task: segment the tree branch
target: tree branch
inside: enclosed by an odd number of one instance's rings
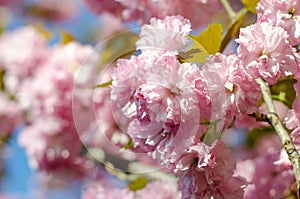
[[[276,110],[273,103],[270,88],[266,82],[260,78],[259,78],[255,80],[260,86],[264,101],[265,101],[268,111],[267,117],[269,121],[269,122],[273,127],[278,135],[282,143],[284,148],[288,155],[289,159],[292,164],[296,180],[298,193],[300,192],[300,157],[289,135],[289,134],[284,127],[282,123],[278,117]]]
[[[221,2],[223,5],[223,6],[225,9],[227,13],[230,18],[231,22],[233,19],[236,15],[235,11],[233,10],[229,2],[227,1],[229,0],[221,0]]]

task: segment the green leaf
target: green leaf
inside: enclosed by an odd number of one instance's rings
[[[179,53],[178,60],[182,63],[186,62],[201,63],[205,63],[207,58],[209,55],[209,54],[203,46],[196,40],[194,40],[191,36],[190,38],[192,39],[193,43],[191,47],[188,51]]]
[[[229,26],[227,31],[224,37],[220,48],[220,52],[222,52],[225,48],[230,40],[233,38],[238,36],[239,32],[240,29],[243,21],[248,11],[246,8],[243,8],[237,13],[235,18],[234,18]]]
[[[222,120],[218,119],[214,121],[209,122],[209,126],[206,133],[205,132],[205,136],[202,138],[202,142],[203,142],[208,145],[210,146],[215,140],[220,139],[221,136],[224,129],[223,129],[220,131],[218,131],[217,126],[217,124]]]
[[[212,24],[205,30],[198,35],[197,36],[189,35],[193,43],[192,44],[191,48],[186,52],[180,53],[178,58],[180,62],[188,62],[201,63],[205,63],[205,62],[207,58],[210,54],[214,54],[218,52],[220,50],[222,38],[222,31],[223,29],[221,24]]]
[[[0,21],[0,35],[3,33],[4,29],[4,27],[1,20]]]
[[[256,14],[256,8],[255,10],[257,3],[261,0],[242,0],[243,3],[248,10],[253,13]]]
[[[136,52],[136,49],[135,44],[139,38],[138,35],[132,32],[128,31],[123,32],[115,35],[109,38],[102,43],[106,46],[105,47],[101,53],[101,62],[99,63],[99,67],[101,68],[105,66],[114,62],[120,58],[126,58],[130,56]]]
[[[62,31],[61,34],[61,44],[65,45],[75,40],[75,39],[72,34],[68,33],[69,32]]]
[[[100,88],[104,88],[108,87],[112,85],[113,80],[110,80],[110,81],[100,84],[90,87],[93,89]]]
[[[128,188],[133,191],[136,191],[144,188],[147,184],[147,179],[143,177],[139,177],[137,178],[128,185]]]
[[[209,54],[213,54],[217,53],[220,49],[221,44],[222,40],[222,33],[223,29],[221,24],[211,24],[207,29],[202,32],[197,36],[191,36],[191,38],[201,44]]]
[[[288,77],[283,77],[278,80],[277,84],[271,86],[272,99],[280,101],[286,105],[290,108],[291,108],[296,95],[293,86],[296,82],[296,81],[294,78],[294,76],[286,76]]]
[[[267,127],[263,127],[255,128],[245,134],[246,136],[246,145],[250,148],[256,147],[255,146],[263,136],[266,136],[271,134],[275,134],[274,128],[270,126],[265,126]]]

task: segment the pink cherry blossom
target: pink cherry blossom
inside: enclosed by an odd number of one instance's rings
[[[83,46],[77,43],[73,42],[63,46],[57,46],[51,49],[51,53],[44,65],[36,70],[34,75],[29,79],[25,79],[20,88],[18,96],[23,108],[27,111],[29,124],[21,134],[20,139],[20,143],[26,150],[33,168],[48,172],[56,177],[68,176],[67,169],[72,177],[84,177],[93,165],[82,153],[82,144],[79,135],[84,133],[90,129],[91,123],[96,121],[91,119],[94,115],[90,111],[89,107],[92,100],[93,90],[88,88],[93,84],[93,79],[91,75],[95,74],[93,70],[86,70],[76,77],[76,72],[84,62],[86,57],[91,54],[92,50],[91,46]],[[90,56],[91,62],[85,62],[85,64],[97,64],[97,57]],[[82,118],[77,117],[79,113]],[[76,81],[76,89],[74,86]]]
[[[191,30],[191,26],[189,20],[185,19],[181,16],[168,16],[162,20],[155,18],[151,18],[150,23],[143,26],[141,30],[140,37],[136,44],[138,51],[139,49],[146,53],[153,53],[163,51],[170,52],[176,54],[186,48],[189,42],[188,34],[189,34]]]
[[[149,182],[146,187],[142,189],[137,191],[135,196],[136,198],[145,199],[152,199],[154,195],[156,199],[179,199],[181,198],[181,194],[180,191],[179,191],[176,183],[169,182],[164,180],[157,180],[155,181]]]
[[[147,155],[142,149],[138,147],[127,149],[123,148],[130,142],[130,138],[126,132],[126,130],[128,123],[128,119],[119,115],[119,112],[113,112],[112,103],[110,97],[111,87],[106,87],[104,88],[99,88],[94,90],[94,106],[95,122],[92,123],[88,132],[81,135],[81,140],[85,146],[89,149],[94,147],[103,149],[108,156],[111,155],[126,161],[138,161],[153,165],[154,166],[159,166],[159,163]],[[107,82],[111,80],[111,68],[110,68],[102,73],[100,80],[97,84],[102,84]],[[79,110],[78,114],[81,115],[81,111]],[[90,151],[91,155],[93,155],[93,151]],[[81,116],[77,119],[81,120]]]
[[[239,119],[243,118],[245,114],[246,115],[258,111],[258,102],[261,97],[260,91],[258,85],[253,81],[249,81],[246,77],[239,58],[235,54],[226,55],[228,56],[218,53],[210,57],[202,67],[202,76],[207,85],[212,107],[212,120],[223,119],[225,118],[225,126],[230,124],[235,116]]]
[[[174,161],[194,140],[196,135],[200,137],[203,132],[197,133],[200,119],[197,93],[193,89],[192,85],[194,80],[199,77],[200,73],[197,67],[190,64],[180,64],[174,56],[169,56],[163,55],[153,60],[148,60],[142,56],[133,57],[129,60],[119,60],[117,67],[113,73],[112,98],[114,106],[118,110],[122,110],[122,113],[131,120],[128,126],[128,133],[133,139],[135,144],[146,151],[151,153],[153,157],[158,159],[164,164],[170,161]]]
[[[237,167],[235,173],[243,177],[248,180],[249,184],[245,189],[245,193],[244,198],[250,199],[261,198],[284,198],[287,192],[294,181],[294,177],[292,168],[291,164],[288,159],[286,152],[282,147],[281,141],[278,137],[275,132],[273,133],[268,133],[255,138],[254,146],[250,147],[245,146],[242,154],[240,149],[236,154],[237,160]]]
[[[87,175],[88,170],[92,168],[92,164],[83,157],[79,156],[82,146],[78,135],[73,133],[76,129],[63,123],[63,121],[53,117],[37,119],[36,118],[35,123],[25,128],[18,139],[21,146],[25,147],[26,153],[28,154],[31,167],[48,173],[62,180],[71,180],[75,178],[81,178]]]
[[[284,120],[286,127],[292,131],[291,133],[291,137],[293,141],[296,146],[297,150],[300,150],[300,107],[299,109],[300,101],[300,68],[298,65],[298,70],[296,74],[295,73],[295,78],[297,81],[294,85],[294,89],[296,93],[296,96],[294,100],[292,109],[289,110]]]
[[[229,19],[223,6],[220,0],[188,0],[186,1],[178,1],[178,3],[175,7],[175,12],[171,14],[178,14],[190,20],[193,28],[195,29],[204,27],[211,23],[216,23],[227,24],[229,23]],[[199,16],[199,10],[201,10],[201,14]]]
[[[114,0],[84,0],[90,10],[98,14],[101,14],[105,12],[111,13],[119,17],[121,15],[122,11],[124,8],[120,3]]]
[[[285,123],[287,128],[291,130],[291,134],[290,135],[294,144],[295,144],[297,150],[299,151],[300,149],[300,122],[299,113],[295,113],[297,112],[293,109],[289,110],[285,119]]]
[[[238,174],[244,177],[249,181],[249,185],[245,188],[245,199],[268,198],[283,198],[286,193],[294,181],[294,176],[292,168],[290,164],[288,165],[277,164],[276,162],[279,158],[279,151],[278,149],[272,153],[268,149],[269,152],[255,158],[249,159],[244,160],[237,163],[237,174]]]
[[[230,149],[226,148],[224,143],[220,141],[215,141],[210,148],[203,143],[199,143],[190,147],[183,156],[179,159],[174,172],[179,179],[178,184],[184,198],[206,198],[208,199],[212,197],[217,198],[226,198],[237,199],[243,197],[243,188],[245,188],[246,182],[243,178],[233,176],[233,172],[235,168],[235,163],[231,155]]]
[[[278,26],[283,28],[287,31],[289,35],[288,39],[293,46],[297,45],[300,41],[300,5],[299,1],[295,0],[261,0],[257,5],[256,9],[258,14],[263,15],[263,17],[267,19],[268,22],[275,26]]]
[[[242,61],[242,64],[247,74],[251,81],[256,78],[261,77],[271,85],[275,84],[280,77],[291,74],[295,73],[297,67],[294,55],[293,50],[287,39],[288,39],[288,34],[280,27],[273,27],[268,23],[264,22],[254,24],[240,30],[240,35],[236,42],[239,43],[238,51],[238,55]]]
[[[295,79],[298,81],[294,84],[294,89],[296,93],[296,97],[293,103],[293,109],[294,109],[296,114],[299,119],[300,117],[300,60],[298,57],[297,61],[298,59],[298,64],[297,71],[295,75]],[[299,57],[299,54],[298,55]]]

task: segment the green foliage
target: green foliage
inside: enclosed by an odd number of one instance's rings
[[[264,136],[268,135],[275,134],[274,128],[270,126],[266,126],[266,127],[255,128],[247,133],[245,134],[247,135],[246,144],[249,148],[251,148],[255,147],[256,143]]]
[[[296,96],[295,89],[294,91],[293,86],[296,82],[296,79],[295,81],[294,76],[286,76],[288,77],[284,77],[280,78],[278,82],[274,85],[270,87],[271,89],[272,97],[275,101],[276,100],[280,101],[286,105],[290,108],[292,107],[292,104]]]
[[[0,21],[0,35],[3,33],[4,29],[3,25],[1,21],[1,18]]]
[[[144,188],[147,184],[147,182],[148,182],[146,178],[140,176],[140,177],[137,178],[131,182],[128,186],[129,189],[133,191],[136,191]]]
[[[192,41],[193,42],[191,47],[187,52],[179,54],[179,61],[184,62],[205,63],[206,60],[209,55],[217,53],[220,49],[222,38],[222,25],[220,24],[212,24],[205,30],[198,35],[196,36],[190,35],[190,37]]]
[[[198,35],[199,36],[190,36],[191,38],[199,43],[204,47],[208,54],[213,54],[217,53],[220,49],[221,44],[222,40],[222,33],[223,29],[221,24],[211,24],[213,25],[209,25],[209,27]]]
[[[69,32],[62,31],[61,34],[61,42],[64,46],[65,45],[73,41],[75,41],[75,39],[72,34],[68,33]]]
[[[0,147],[4,147],[5,144],[10,140],[10,136],[0,136]],[[0,132],[3,134],[6,134],[4,133]]]
[[[108,87],[112,85],[113,80],[110,80],[110,81],[100,84],[90,87],[93,89],[100,88],[104,88]]]
[[[210,145],[216,140],[220,138],[224,129],[219,130],[217,125],[219,125],[217,124],[221,121],[220,119],[213,121],[207,123],[207,121],[203,121],[205,122],[201,124],[208,125],[208,127],[207,131],[202,139],[202,143],[203,142],[208,145]]]
[[[243,3],[248,10],[253,13],[256,14],[256,10],[255,10],[257,3],[261,0],[242,0]]]
[[[109,38],[103,43],[105,46],[104,50],[101,53],[101,62],[99,66],[101,68],[106,65],[115,62],[117,59],[126,57],[133,54],[136,50],[135,44],[137,41],[139,37],[135,33],[128,31],[127,32],[123,32],[115,35],[113,37]]]

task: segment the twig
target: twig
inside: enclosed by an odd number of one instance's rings
[[[298,194],[300,191],[300,157],[289,135],[289,134],[284,127],[277,114],[272,99],[270,88],[266,82],[260,78],[259,78],[255,80],[260,86],[264,101],[265,101],[268,111],[267,117],[270,123],[273,127],[278,135],[282,143],[284,148],[288,155],[289,159],[292,164],[295,175],[297,186]]]
[[[263,122],[269,122],[268,117],[267,119],[267,115],[264,114],[259,112],[254,112],[256,113],[249,114],[247,115],[256,119],[256,121]]]
[[[235,11],[233,10],[229,2],[227,1],[229,0],[221,0],[221,2],[223,5],[223,6],[225,9],[227,13],[230,18],[231,22],[233,19],[236,15]]]

